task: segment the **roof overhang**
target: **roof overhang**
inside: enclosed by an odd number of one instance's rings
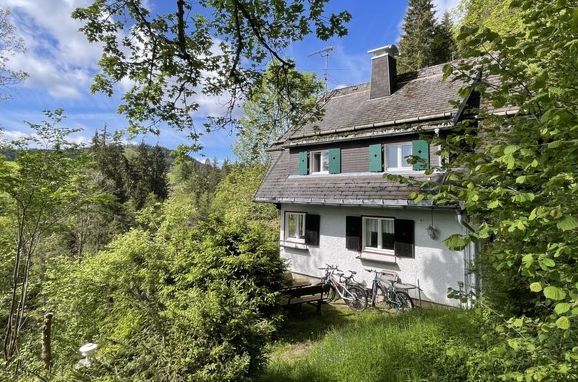
[[[386,121],[377,123],[362,125],[355,125],[355,126],[338,129],[326,130],[307,134],[293,135],[290,137],[280,141],[274,142],[274,144],[282,143],[287,141],[298,140],[305,138],[318,137],[328,135],[374,129],[379,127],[398,126],[414,123],[427,122],[437,120],[448,120],[454,117],[454,112],[450,111],[448,112],[412,118]]]
[[[356,133],[352,136],[350,135],[341,137],[337,137],[334,135],[346,134],[346,133],[335,130],[333,131],[333,135],[326,135],[321,137],[303,140],[304,139],[294,142],[288,142],[281,146],[287,148],[305,146],[315,144],[321,144],[331,142],[339,142],[363,140],[377,138],[400,136],[415,133],[426,132],[430,133],[436,131],[450,130],[454,126],[446,121],[440,121],[439,124],[418,125],[404,128],[393,128],[377,130],[380,127],[376,126],[376,130],[373,130]]]
[[[373,199],[323,199],[301,198],[255,198],[253,201],[263,203],[288,204],[313,205],[336,206],[361,207],[377,207],[400,208],[419,208],[432,209],[430,208],[453,210],[460,207],[458,206],[434,206],[428,201],[423,201],[416,203],[410,200],[399,199],[395,200]]]

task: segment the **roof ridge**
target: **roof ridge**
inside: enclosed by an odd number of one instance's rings
[[[361,83],[348,86],[332,90],[327,93],[328,98],[333,98],[340,97],[355,93],[355,92],[360,91],[364,91],[368,89],[354,89],[356,88],[367,87],[369,84],[369,82],[363,82],[365,83]]]

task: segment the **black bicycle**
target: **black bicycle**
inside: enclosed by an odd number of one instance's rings
[[[395,283],[399,281],[399,278],[397,274],[393,272],[387,272],[370,269],[366,269],[367,272],[374,273],[370,297],[371,305],[379,309],[393,309],[397,312],[401,312],[413,309],[413,302],[407,292],[400,290],[395,287]]]

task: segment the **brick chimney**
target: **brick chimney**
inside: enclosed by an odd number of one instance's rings
[[[394,45],[389,45],[367,51],[374,56],[371,59],[372,65],[372,69],[370,89],[370,99],[378,98],[391,95],[395,89],[397,73],[396,68],[396,58],[398,54],[398,48]]]

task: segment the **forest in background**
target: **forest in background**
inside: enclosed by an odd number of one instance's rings
[[[4,343],[5,356],[12,350],[12,367],[3,369],[2,380],[9,380],[18,375],[25,380],[50,376],[54,380],[95,380],[106,377],[180,381],[183,373],[200,380],[220,379],[224,375],[237,376],[250,373],[263,365],[263,347],[279,318],[276,302],[283,266],[277,250],[278,225],[276,209],[270,205],[252,203],[252,197],[265,171],[265,166],[195,161],[187,157],[174,158],[169,150],[142,144],[135,146],[123,144],[103,131],[96,133],[90,146],[80,149],[67,141],[70,130],[62,126],[63,111],[47,113],[45,122],[29,125],[37,133],[32,141],[11,142],[8,158],[0,161],[3,193],[0,226],[1,302],[4,307],[14,306],[15,316],[11,333],[19,341]],[[79,344],[98,341],[103,361],[88,369],[77,369]],[[40,337],[48,321],[52,338]],[[20,263],[15,274],[14,253],[20,253]],[[2,323],[11,322],[6,310],[2,310]],[[24,304],[12,299],[26,293]],[[24,307],[26,315],[17,315]],[[168,358],[179,362],[167,364]]]

